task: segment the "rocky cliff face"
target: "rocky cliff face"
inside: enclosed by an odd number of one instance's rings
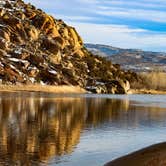
[[[136,75],[130,72],[121,71],[119,65],[112,65],[110,61],[105,60],[105,58],[98,57],[93,55],[85,49],[81,38],[73,27],[68,26],[61,20],[54,19],[53,17],[48,15],[41,10],[36,8],[32,5],[26,4],[21,0],[0,0],[0,79],[3,84],[26,84],[33,83],[57,85],[78,85],[92,91],[106,93],[125,93],[123,86],[127,87],[129,86],[128,82],[137,79]]]

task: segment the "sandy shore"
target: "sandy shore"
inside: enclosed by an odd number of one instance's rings
[[[22,91],[37,92],[41,92],[56,93],[86,93],[86,91],[84,89],[77,86],[57,86],[41,85],[0,85],[0,91],[5,91],[9,92]]]
[[[23,91],[36,92],[40,92],[57,93],[86,93],[88,92],[84,89],[78,86],[65,86],[67,85],[60,86],[44,85],[33,84],[31,85],[0,85],[0,91],[8,91],[6,92],[14,91],[12,92],[19,91]],[[141,89],[130,89],[128,93],[129,94],[166,94],[166,91],[151,90]]]
[[[135,152],[126,156],[122,157],[118,159],[114,160],[104,166],[166,166],[166,143],[160,143],[146,148]]]

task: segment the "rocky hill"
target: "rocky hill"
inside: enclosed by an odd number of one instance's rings
[[[129,88],[129,82],[131,82],[138,79],[135,73],[128,71],[128,72],[121,70],[119,65],[112,65],[111,61],[107,60],[102,57],[95,56],[86,49],[81,38],[73,27],[66,25],[62,20],[58,20],[48,15],[41,10],[36,8],[30,4],[26,4],[21,0],[0,0],[0,78],[1,84],[31,84],[54,85],[70,85],[79,86],[94,92],[103,93],[125,93]]]
[[[127,69],[127,70],[130,69],[134,71],[150,71],[156,69],[158,69],[166,71],[166,66],[165,68],[166,62],[166,53],[162,52],[157,52],[145,51],[137,49],[124,49],[110,46],[106,45],[94,44],[85,44],[88,50],[95,54],[106,57],[112,61],[114,63],[116,63],[121,64],[122,68]]]

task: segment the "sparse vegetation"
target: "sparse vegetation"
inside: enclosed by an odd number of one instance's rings
[[[150,72],[146,73],[148,72],[141,73],[139,74],[140,80],[139,82],[135,82],[132,84],[132,88],[137,89],[146,89],[151,90],[149,89],[156,90],[161,90],[165,91],[166,89],[166,72],[160,71],[151,71],[153,72]]]

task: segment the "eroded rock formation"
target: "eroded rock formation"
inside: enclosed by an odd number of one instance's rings
[[[131,72],[122,71],[118,65],[112,65],[110,61],[108,61],[103,58],[92,55],[84,46],[81,38],[74,28],[67,25],[61,20],[54,19],[53,17],[48,15],[41,10],[36,8],[30,4],[26,4],[21,0],[0,0],[0,79],[3,84],[26,84],[33,83],[57,85],[78,85],[96,93],[126,93],[126,88],[129,82],[137,79],[137,75]]]

